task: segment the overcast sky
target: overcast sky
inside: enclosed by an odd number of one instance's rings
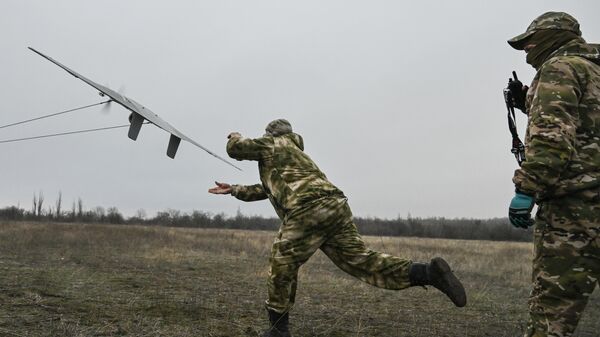
[[[99,83],[120,89],[198,142],[225,157],[226,134],[235,130],[250,138],[262,135],[266,124],[274,118],[286,118],[304,138],[306,150],[333,183],[345,192],[355,215],[384,217],[429,216],[489,218],[505,216],[514,188],[511,181],[516,162],[510,151],[511,143],[501,91],[513,69],[525,83],[531,80],[535,71],[524,62],[525,55],[510,48],[505,40],[524,31],[535,17],[549,10],[569,12],[579,20],[585,38],[590,42],[600,42],[600,1],[576,1],[280,1],[191,1],[88,1],[4,0],[0,2],[0,93],[0,125],[101,101],[95,90],[27,49],[30,45]],[[185,211],[198,210],[234,215],[238,208],[245,214],[275,215],[268,201],[244,203],[233,198],[207,194],[214,180],[245,184],[258,183],[257,162],[239,162],[241,173],[188,143],[182,143],[174,161],[165,155],[169,134],[145,124],[136,143],[127,138],[125,129],[0,145],[2,160],[0,179],[0,207],[18,204],[29,210],[33,194],[43,190],[47,203],[53,203],[61,190],[66,208],[80,196],[86,207],[117,207],[128,216],[143,208],[150,215],[169,208]],[[51,119],[0,130],[0,140],[128,123],[128,111],[115,105],[107,114],[98,107]],[[520,133],[524,135],[525,115],[518,115]]]

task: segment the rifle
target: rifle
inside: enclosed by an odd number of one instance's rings
[[[525,161],[525,148],[523,143],[520,139],[517,130],[516,126],[515,109],[515,94],[513,91],[515,87],[519,87],[522,91],[522,85],[517,76],[516,71],[511,71],[514,78],[509,78],[509,82],[507,88],[503,88],[503,94],[507,109],[507,113],[508,123],[509,130],[512,136],[512,146],[511,151],[514,155],[517,161],[519,166],[521,166],[522,162]]]

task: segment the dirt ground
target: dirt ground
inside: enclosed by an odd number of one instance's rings
[[[0,222],[0,336],[257,336],[268,325],[263,304],[266,294],[267,263],[274,232],[105,225],[18,223]],[[526,299],[529,291],[531,244],[523,243],[404,238],[365,237],[372,249],[424,262],[435,256],[446,257],[466,286],[470,302],[466,308],[457,309],[441,294],[434,289],[412,288],[402,291],[382,290],[363,283],[341,272],[319,251],[300,271],[297,301],[290,315],[292,332],[295,337],[323,336],[334,337],[399,336],[416,337],[445,336],[449,337],[522,336],[526,318]],[[600,297],[597,290],[592,297],[576,336],[581,337],[597,336],[600,329]]]

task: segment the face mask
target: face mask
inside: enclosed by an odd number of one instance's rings
[[[526,62],[531,65],[536,69],[539,69],[544,62],[549,58],[551,54],[566,43],[578,38],[580,37],[571,31],[559,30],[553,30],[550,29],[546,30],[541,30],[536,32],[530,37],[526,43],[526,45],[532,44],[536,46],[527,53]]]

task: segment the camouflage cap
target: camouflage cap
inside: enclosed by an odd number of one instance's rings
[[[547,12],[534,19],[525,32],[512,38],[513,39],[508,40],[509,45],[518,50],[524,50],[526,39],[533,35],[536,31],[548,29],[564,30],[573,32],[581,37],[581,33],[578,21],[575,18],[568,14],[563,12]]]
[[[267,135],[272,136],[278,136],[293,132],[292,131],[292,128],[290,122],[284,119],[278,119],[269,123],[265,129]]]

